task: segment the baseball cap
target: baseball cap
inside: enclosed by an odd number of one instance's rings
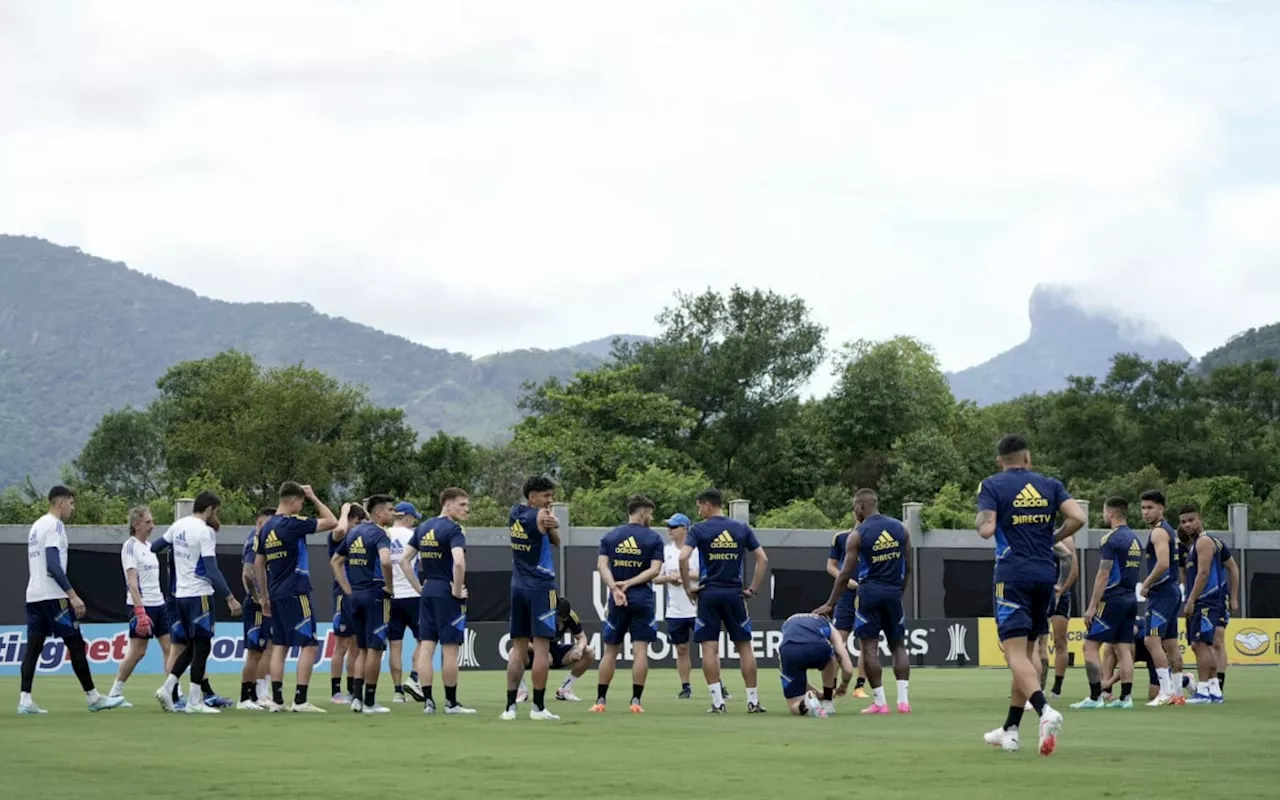
[[[421,520],[422,517],[413,504],[408,502],[399,502],[394,508],[394,514],[401,516],[408,516],[412,517],[416,520]]]
[[[683,527],[688,527],[691,525],[691,521],[686,515],[677,513],[667,520],[666,524],[668,528]]]

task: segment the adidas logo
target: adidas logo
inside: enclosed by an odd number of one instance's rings
[[[887,531],[882,531],[873,544],[873,551],[881,551],[896,548],[898,544],[896,539]]]
[[[366,549],[364,545],[362,537],[358,537],[352,544],[349,549],[349,553],[357,553],[362,554],[366,553]]]
[[[434,529],[428,531],[426,535],[422,540],[422,544],[429,546],[437,546],[438,544],[437,540],[434,534]]]
[[[1141,548],[1136,539],[1131,544],[1129,551],[1129,555],[1141,555]]]
[[[738,544],[726,529],[711,541],[711,547],[718,548],[736,548]]]
[[[615,547],[615,553],[627,555],[640,555],[641,551],[633,535],[624,540]]]
[[[1037,491],[1035,487],[1028,483],[1024,487],[1017,495],[1012,503],[1015,508],[1043,508],[1048,506],[1049,502]]]
[[[273,547],[281,547],[282,543],[274,531],[273,529],[269,533],[266,539],[266,547],[270,548]]]

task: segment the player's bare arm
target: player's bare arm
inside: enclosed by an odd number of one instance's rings
[[[263,587],[261,601],[264,616],[271,616],[271,606],[269,593],[264,588],[268,586],[266,571],[266,556],[262,553],[255,554],[254,565],[254,572],[257,586]]]
[[[984,510],[977,513],[975,521],[975,528],[979,536],[983,539],[988,539],[994,536],[996,528],[996,515],[994,511],[990,510]]]
[[[1240,574],[1238,566],[1232,556],[1226,562],[1226,567],[1229,579],[1230,603],[1231,613],[1238,615],[1240,612],[1239,589],[1240,581]]]
[[[760,546],[754,551],[755,563],[755,567],[751,584],[743,593],[748,597],[752,597],[756,596],[767,572],[768,566],[768,560],[767,553],[764,547]]]
[[[686,544],[681,547],[679,559],[679,569],[680,583],[688,597],[693,600],[699,591],[698,587],[690,585],[690,560],[693,549],[690,545]]]
[[[1195,546],[1195,554],[1198,564],[1196,581],[1188,593],[1183,616],[1190,617],[1193,613],[1196,604],[1207,585],[1213,559],[1216,557],[1216,551],[1213,541],[1207,536],[1200,536],[1197,540]]]
[[[1084,623],[1087,629],[1091,624],[1093,618],[1096,614],[1098,606],[1104,594],[1108,578],[1114,562],[1108,559],[1100,561],[1090,601],[1084,615]]]
[[[832,590],[826,603],[821,606],[812,613],[830,616],[850,582],[854,570],[857,564],[860,545],[860,535],[856,529],[849,536],[846,542],[846,554],[843,567],[835,578]]]
[[[1060,511],[1065,517],[1062,525],[1054,532],[1054,542],[1060,542],[1072,536],[1087,525],[1087,517],[1083,509],[1075,499],[1069,499],[1061,504]],[[994,515],[992,525],[992,534],[994,534]]]
[[[333,513],[317,496],[310,485],[304,485],[302,488],[306,497],[313,505],[316,509],[317,513],[317,521],[316,532],[329,532],[336,528],[339,522]]]
[[[379,559],[384,581],[383,587],[384,591],[390,595],[393,591],[394,582],[393,567],[389,547],[379,547]]]
[[[331,559],[331,569],[335,580],[338,584],[344,596],[350,597],[352,594],[352,588],[347,578],[345,566],[347,560],[346,556],[340,553],[336,553]]]
[[[330,533],[330,537],[333,542],[338,543],[344,540],[349,530],[349,516],[352,503],[348,502],[342,505],[338,521],[338,523]]]
[[[457,599],[464,600],[468,598],[468,592],[465,584],[467,567],[464,547],[452,547],[451,552],[453,560],[453,578],[451,586],[451,593]]]
[[[612,574],[608,555],[599,555],[597,561],[597,570],[612,596],[613,601],[616,606],[627,606],[627,600],[625,587],[617,582]]]
[[[1156,563],[1147,577],[1140,586],[1142,596],[1147,596],[1151,586],[1158,582],[1168,572],[1170,560],[1170,543],[1168,533],[1162,528],[1157,526],[1150,532],[1150,541],[1156,555]]]
[[[398,563],[398,567],[407,579],[416,594],[421,595],[423,587],[419,581],[414,566],[418,556],[418,551],[411,544],[406,544],[404,548],[404,552],[402,557]]]
[[[543,508],[538,513],[538,525],[539,531],[546,535],[550,541],[552,545],[559,546],[561,541],[559,530],[559,521],[550,510]]]

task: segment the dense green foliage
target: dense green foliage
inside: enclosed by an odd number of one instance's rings
[[[1234,336],[1223,345],[1207,353],[1200,361],[1200,369],[1206,374],[1222,366],[1266,359],[1280,359],[1280,322],[1259,328],[1251,328]]]

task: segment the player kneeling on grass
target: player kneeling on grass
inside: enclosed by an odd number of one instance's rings
[[[834,712],[834,695],[838,664],[846,683],[851,679],[855,671],[840,635],[834,631],[829,618],[815,614],[796,614],[786,620],[781,628],[782,637],[779,652],[782,688],[790,713],[801,716],[825,717]],[[808,687],[806,672],[809,668],[822,671],[822,700]]]

